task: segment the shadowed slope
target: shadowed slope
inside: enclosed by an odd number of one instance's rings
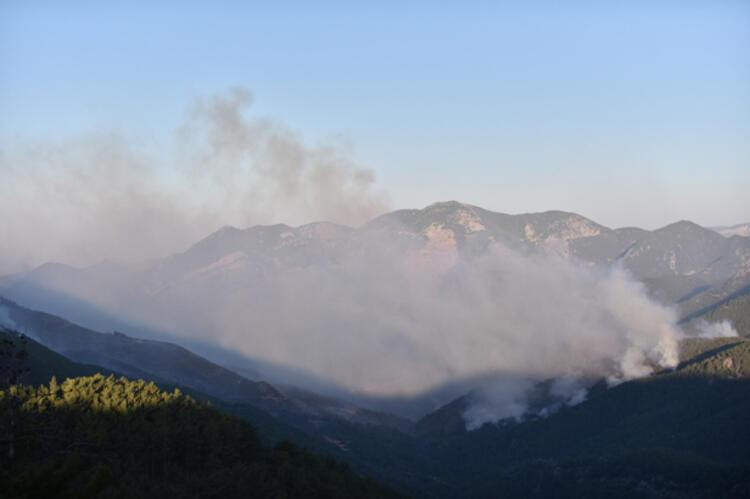
[[[181,394],[179,390],[169,393],[160,390],[152,383],[97,375],[67,380],[59,385],[56,380],[38,387],[16,386],[0,393],[0,409],[3,435],[12,435],[2,446],[6,449],[13,442],[15,457],[3,451],[0,475],[0,492],[14,496],[56,497],[387,497],[393,494],[370,481],[361,478],[333,460],[318,458],[288,443],[282,443],[271,449],[263,447],[251,426]],[[16,422],[12,430],[7,424],[12,421]]]

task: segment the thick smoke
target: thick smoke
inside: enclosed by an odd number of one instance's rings
[[[277,365],[292,367],[356,393],[383,396],[417,397],[463,379],[466,389],[475,389],[469,409],[464,414],[469,428],[506,418],[518,418],[532,408],[536,385],[552,380],[544,398],[550,401],[533,409],[546,412],[562,404],[574,404],[584,400],[589,382],[604,378],[612,385],[651,373],[654,369],[674,367],[678,363],[677,342],[680,336],[674,311],[649,300],[645,288],[620,268],[590,268],[555,256],[522,253],[496,243],[480,256],[455,256],[450,266],[444,266],[444,254],[400,246],[374,233],[356,248],[349,248],[339,260],[269,268],[239,255],[194,273],[175,289],[150,298],[151,313],[136,305],[131,315],[196,339],[218,343],[226,348]],[[121,301],[111,307],[125,307]]]
[[[374,172],[355,165],[341,147],[310,147],[286,127],[267,119],[249,118],[245,114],[252,101],[249,91],[237,89],[196,102],[187,121],[178,129],[171,154],[149,154],[144,148],[116,135],[100,134],[58,143],[15,144],[0,151],[0,240],[0,274],[16,271],[51,260],[81,266],[103,259],[136,262],[181,250],[226,223],[239,226],[277,222],[300,223],[319,219],[357,225],[386,210],[385,197],[374,190]]]
[[[550,255],[524,253],[495,242],[480,253],[458,251],[453,233],[440,228],[426,245],[414,245],[423,235],[409,239],[409,228],[392,228],[387,234],[370,227],[351,237],[348,229],[322,226],[313,229],[334,234],[308,251],[302,232],[282,234],[299,253],[286,253],[293,263],[275,257],[265,261],[243,253],[221,254],[218,261],[182,273],[175,260],[111,285],[108,293],[98,288],[111,277],[77,283],[80,289],[64,291],[128,320],[223,347],[277,366],[288,366],[361,395],[415,397],[461,381],[474,392],[464,416],[469,429],[506,418],[519,418],[531,409],[543,414],[559,406],[583,401],[589,381],[604,378],[612,385],[677,363],[678,332],[674,311],[650,301],[643,286],[619,268],[592,268]],[[177,134],[174,157],[160,161],[116,137],[104,136],[5,152],[0,159],[1,265],[6,270],[47,260],[87,263],[104,258],[137,261],[183,249],[223,224],[243,226],[280,221],[290,223],[324,220],[357,225],[385,210],[384,198],[374,190],[374,177],[333,147],[309,147],[285,127],[267,120],[247,118],[243,111],[251,104],[251,94],[241,89],[198,101]]]
[[[611,384],[649,374],[655,367],[674,367],[678,361],[676,317],[673,311],[650,301],[644,288],[621,269],[590,269],[555,257],[522,254],[498,244],[478,259],[460,258],[446,273],[434,272],[434,267],[415,265],[411,258],[395,258],[396,250],[370,245],[368,257],[358,256],[334,270],[300,269],[277,280],[270,322],[259,324],[253,312],[243,315],[240,329],[230,323],[221,329],[232,335],[225,340],[251,354],[298,365],[354,390],[383,395],[416,395],[457,379],[483,376],[488,379],[475,394],[472,405],[465,415],[469,428],[507,417],[518,417],[528,408],[528,391],[534,383],[560,377],[549,390],[555,401],[577,404],[585,395],[583,380],[605,377]]]
[[[290,130],[265,119],[251,120],[244,119],[243,110],[251,104],[252,96],[246,89],[237,88],[226,94],[200,100],[194,105],[190,117],[178,132],[180,149],[183,155],[182,170],[193,189],[210,190],[220,199],[225,223],[242,226],[273,222],[300,223],[321,220],[350,225],[359,225],[384,212],[387,207],[384,195],[373,191],[375,179],[373,171],[359,167],[339,148],[333,146],[311,147],[306,145]]]
[[[593,270],[555,257],[528,256],[498,245],[477,260],[460,260],[443,276],[410,260],[398,261],[383,255],[348,263],[336,272],[314,273],[298,272],[282,285],[285,303],[269,333],[276,340],[272,348],[292,348],[295,352],[268,352],[277,362],[288,362],[291,357],[311,371],[357,390],[378,394],[416,395],[457,379],[486,377],[465,416],[469,428],[508,417],[520,417],[529,407],[529,390],[535,383],[557,378],[550,390],[554,400],[572,405],[585,397],[584,381],[604,377],[612,384],[648,374],[656,367],[673,367],[678,363],[676,317],[673,311],[650,301],[643,286],[631,279],[623,269]],[[232,340],[256,355],[263,338],[243,330]],[[269,326],[256,328],[267,335]]]

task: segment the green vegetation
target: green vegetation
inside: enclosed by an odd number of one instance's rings
[[[16,384],[0,393],[0,435],[9,435],[0,458],[0,496],[19,497],[383,497],[394,495],[377,485],[352,473],[347,467],[332,460],[317,457],[289,443],[281,443],[272,448],[264,447],[251,425],[182,394],[178,389],[168,394],[152,383],[98,375],[69,379],[59,384],[54,377],[48,384],[35,387]]]
[[[678,369],[678,374],[683,375],[703,376],[733,378],[750,378],[750,340],[740,337],[738,338],[696,339],[684,340],[681,345],[681,357],[682,361]]]
[[[165,342],[133,338],[120,333],[106,334],[91,330],[49,314],[27,309],[0,297],[0,306],[7,310],[11,319],[33,333],[40,343],[78,363],[97,365],[92,373],[102,370],[97,366],[103,366],[107,372],[116,372],[132,379],[142,378],[157,382],[178,384],[227,401],[253,404],[268,410],[287,410],[282,395],[267,383],[250,381],[177,345]],[[48,377],[41,382],[50,381]]]
[[[603,383],[593,388],[585,402],[542,419],[491,425],[466,433],[461,415],[467,401],[461,398],[418,423],[416,434],[340,422],[335,426],[321,423],[316,434],[296,430],[252,405],[227,403],[190,390],[188,397],[172,386],[101,375],[80,377],[96,367],[77,364],[28,339],[24,362],[30,369],[23,379],[41,386],[5,388],[0,397],[0,497],[265,497],[374,497],[390,493],[330,459],[317,457],[288,443],[278,443],[285,438],[349,463],[353,469],[417,496],[447,497],[750,497],[750,458],[746,452],[750,437],[750,339],[740,338],[690,339],[681,343],[681,365],[676,369],[607,389]],[[75,378],[59,383],[47,376],[64,372]],[[19,336],[6,336],[15,351],[20,351]],[[12,440],[15,457],[7,456]]]
[[[747,380],[716,378],[674,373],[624,384],[592,394],[587,402],[563,410],[553,416],[506,426],[489,426],[443,443],[442,454],[462,457],[446,473],[453,473],[458,487],[470,487],[473,496],[487,496],[492,488],[509,497],[750,497],[750,460],[747,455],[747,445],[750,439],[747,415],[750,411],[750,385]]]
[[[89,376],[99,373],[121,375],[101,367],[75,362],[51,350],[33,339],[25,337],[14,331],[5,330],[0,327],[0,390],[7,388],[9,380],[6,372],[10,365],[7,361],[9,356],[24,350],[23,372],[19,374],[18,383],[36,386],[48,383],[53,376],[60,380],[82,376]],[[277,419],[258,407],[248,404],[227,402],[192,389],[161,381],[156,381],[153,377],[144,377],[153,382],[163,390],[170,391],[177,388],[199,401],[203,401],[249,422],[257,429],[263,443],[269,445],[275,444],[285,440],[293,441],[317,453],[328,451],[330,446],[322,445],[320,440]]]
[[[485,426],[473,432],[442,430],[440,423],[445,422],[448,430],[455,424],[446,414],[422,422],[434,456],[441,456],[433,473],[467,497],[750,497],[750,459],[747,452],[750,434],[747,416],[750,412],[750,341],[743,338],[722,338],[709,340],[697,339],[682,344],[682,362],[677,370],[607,388],[602,384],[591,390],[587,401],[549,416],[524,422]],[[457,412],[464,406],[457,401]]]

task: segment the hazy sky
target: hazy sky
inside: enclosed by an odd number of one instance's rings
[[[471,2],[162,2],[157,9],[148,2],[5,1],[0,4],[0,147],[39,141],[71,139],[104,130],[114,132],[154,152],[165,148],[195,99],[241,85],[254,91],[252,113],[285,123],[311,144],[342,143],[359,164],[376,171],[378,186],[389,193],[393,207],[420,207],[438,200],[455,199],[508,213],[554,209],[574,210],[608,226],[637,225],[652,228],[683,218],[707,225],[750,222],[750,1]]]

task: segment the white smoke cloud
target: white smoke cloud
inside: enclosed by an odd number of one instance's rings
[[[197,102],[185,124],[178,130],[172,154],[149,154],[145,148],[114,134],[99,134],[62,142],[47,141],[33,144],[14,144],[0,151],[0,240],[0,274],[26,269],[49,260],[84,266],[102,259],[135,262],[179,251],[214,230],[228,224],[243,226],[276,222],[299,223],[322,220],[358,225],[387,210],[385,195],[376,191],[374,173],[355,164],[343,148],[332,146],[312,147],[284,126],[269,120],[246,116],[252,97],[246,89],[236,89]]]
[[[552,255],[522,253],[495,242],[479,256],[463,255],[451,246],[433,249],[418,238],[405,243],[393,235],[409,231],[396,228],[386,235],[366,228],[354,239],[342,238],[343,250],[331,261],[315,251],[298,264],[284,264],[274,258],[267,263],[237,253],[201,269],[193,269],[172,286],[160,286],[144,296],[139,285],[116,293],[104,293],[97,287],[72,289],[68,282],[66,292],[121,317],[180,335],[188,339],[213,343],[255,359],[309,373],[311,378],[331,381],[346,390],[375,397],[416,397],[460,380],[482,379],[464,387],[474,392],[464,417],[469,428],[535,411],[543,415],[562,405],[573,405],[585,399],[587,385],[599,378],[615,384],[651,373],[656,367],[667,368],[677,365],[679,331],[675,312],[650,300],[643,285],[635,281],[622,268],[594,268]],[[542,404],[535,402],[537,384],[551,381]],[[449,402],[447,393],[437,403]]]
[[[502,419],[510,419],[519,420],[527,413],[529,392],[533,389],[534,383],[531,379],[525,378],[516,379],[517,378],[500,378],[479,388],[471,397],[471,402],[462,415],[466,423],[466,428],[471,431],[477,429],[487,422],[495,422]]]
[[[532,406],[543,414],[553,406],[535,406],[536,386],[553,379],[545,396],[558,405],[578,403],[585,399],[587,380],[605,378],[612,384],[648,374],[655,368],[676,366],[678,332],[674,311],[650,301],[643,286],[619,268],[590,268],[550,255],[525,254],[496,243],[478,257],[459,254],[449,230],[436,230],[432,249],[401,240],[398,227],[386,237],[376,231],[362,231],[359,241],[344,238],[330,259],[322,258],[329,249],[312,251],[306,264],[287,265],[277,260],[265,262],[240,253],[180,277],[176,283],[120,282],[124,289],[102,291],[100,281],[68,283],[65,292],[121,317],[229,349],[276,365],[291,366],[352,391],[377,396],[417,396],[457,380],[482,379],[464,416],[469,429],[506,418],[521,418]],[[136,261],[184,248],[220,226],[322,220],[358,225],[386,209],[385,197],[375,190],[373,173],[359,167],[337,148],[308,146],[291,131],[268,120],[248,119],[244,112],[252,100],[248,91],[240,89],[199,101],[178,133],[173,161],[161,163],[116,136],[100,136],[75,142],[2,152],[0,159],[1,264],[8,268],[48,260],[88,263],[103,258]]]
[[[469,429],[506,418],[520,418],[532,405],[530,390],[538,383],[554,379],[548,395],[555,405],[572,405],[585,399],[587,382],[603,378],[614,384],[649,374],[656,368],[675,367],[678,361],[677,342],[680,336],[675,312],[650,300],[644,287],[620,268],[596,269],[553,256],[521,253],[496,243],[480,257],[457,257],[453,265],[437,272],[430,259],[445,257],[441,254],[427,255],[421,264],[415,263],[414,250],[372,233],[358,249],[351,249],[335,263],[315,261],[311,264],[286,268],[264,267],[259,262],[232,260],[231,273],[195,274],[172,291],[149,297],[149,311],[136,304],[130,314],[196,339],[217,342],[227,349],[282,366],[291,366],[354,392],[378,396],[415,397],[460,379],[485,378],[476,388],[465,416]],[[126,307],[119,300],[112,307]]]
[[[729,337],[737,337],[738,335],[730,320],[724,320],[717,322],[709,322],[703,319],[701,319],[696,322],[695,326],[698,331],[697,337],[707,339]]]
[[[486,294],[494,298],[493,323],[498,325],[495,333],[488,332],[486,341],[482,342],[484,349],[503,352],[494,359],[486,359],[487,370],[494,366],[504,372],[516,373],[509,384],[502,378],[480,388],[473,398],[473,403],[464,414],[468,429],[479,428],[482,424],[509,418],[519,419],[529,410],[535,384],[552,379],[552,384],[546,396],[548,403],[536,408],[543,415],[562,405],[574,405],[586,399],[586,385],[596,378],[606,378],[611,385],[650,374],[655,367],[670,368],[678,364],[678,340],[681,334],[676,325],[677,318],[673,310],[654,303],[649,299],[643,286],[621,269],[595,270],[579,267],[568,261],[527,256],[504,250],[489,263],[506,284],[495,294]]]

